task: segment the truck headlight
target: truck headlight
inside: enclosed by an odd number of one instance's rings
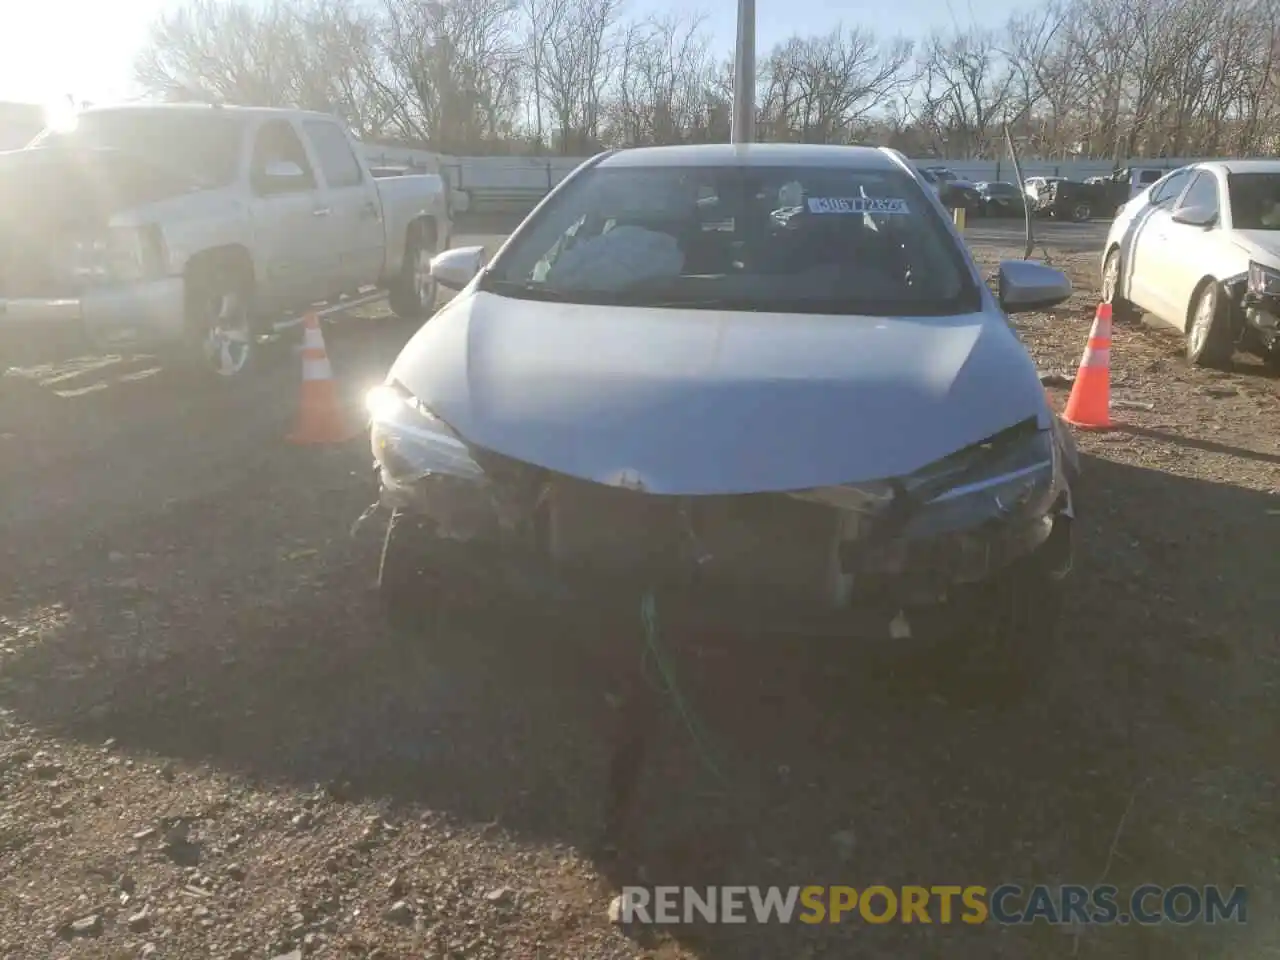
[[[76,279],[88,282],[126,282],[157,278],[165,275],[166,253],[162,233],[157,225],[150,224],[139,226],[113,227],[94,235],[77,238],[74,243],[72,273]]]
[[[1280,296],[1280,270],[1256,262],[1250,261],[1248,269],[1248,292],[1257,296]]]
[[[372,453],[389,480],[410,481],[437,474],[460,479],[484,480],[484,472],[471,455],[465,443],[456,436],[445,423],[429,411],[419,400],[398,384],[385,384],[372,389],[366,397],[366,407],[370,413]]]

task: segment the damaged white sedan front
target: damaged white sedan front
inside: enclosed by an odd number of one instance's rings
[[[1006,321],[1005,312],[1048,308],[1070,295],[1062,273],[1029,261],[1001,265],[999,299],[988,290],[937,200],[898,154],[873,149],[753,145],[631,150],[596,157],[565,180],[519,228],[488,265],[475,247],[447,252],[434,261],[436,278],[462,292],[413,337],[369,401],[381,504],[392,510],[379,579],[383,596],[397,617],[412,619],[424,603],[475,589],[534,599],[655,586],[756,624],[823,622],[938,636],[946,649],[1000,671],[1021,671],[1050,640],[1072,548],[1074,448],[1048,406],[1033,364]]]

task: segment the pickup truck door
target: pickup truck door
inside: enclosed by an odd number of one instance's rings
[[[264,122],[257,130],[250,155],[249,183],[254,256],[258,274],[257,295],[259,308],[272,312],[300,308],[325,296],[331,245],[326,227],[330,214],[325,203],[324,190],[302,141],[290,120],[281,119]]]
[[[336,259],[335,270],[343,290],[352,291],[361,286],[376,284],[382,277],[386,246],[384,218],[374,180],[357,157],[347,134],[336,121],[309,117],[301,124],[327,185],[327,199],[331,207]]]

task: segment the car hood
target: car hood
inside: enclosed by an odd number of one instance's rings
[[[595,482],[636,486],[654,493],[696,495],[795,490],[904,475],[1032,416],[1049,426],[1048,406],[1032,361],[999,313],[939,318],[888,318],[595,306],[519,300],[481,292],[461,295],[417,332],[394,363],[387,378],[404,386],[470,444],[531,464]]]
[[[1270,261],[1272,265],[1280,265],[1280,230],[1233,230],[1237,246],[1254,256],[1259,256]]]

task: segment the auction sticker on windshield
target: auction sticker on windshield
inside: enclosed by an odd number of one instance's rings
[[[868,214],[909,215],[909,210],[906,200],[901,198],[882,198],[852,197],[850,198],[808,198],[808,209],[812,214]]]

